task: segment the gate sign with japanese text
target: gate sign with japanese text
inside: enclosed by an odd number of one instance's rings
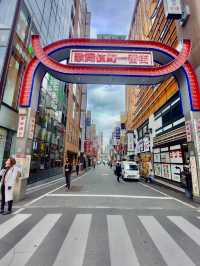
[[[69,63],[72,64],[94,64],[101,65],[99,64],[108,65],[124,65],[143,66],[153,66],[153,54],[152,52],[144,51],[133,51],[129,52],[119,51],[110,51],[90,50],[86,50],[72,49],[70,52],[70,59]]]

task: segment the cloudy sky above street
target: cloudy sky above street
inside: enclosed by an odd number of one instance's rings
[[[108,143],[109,138],[111,135],[112,129],[116,122],[120,120],[120,112],[123,112],[125,107],[124,104],[124,86],[108,85],[88,85],[88,109],[92,111],[92,119],[97,125],[98,132],[102,131],[104,132],[105,142]],[[135,0],[87,0],[88,4],[88,9],[92,12],[91,27],[91,38],[96,38],[96,34],[123,34],[127,35],[129,30]]]

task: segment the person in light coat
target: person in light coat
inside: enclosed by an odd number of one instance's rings
[[[1,209],[0,213],[4,215],[9,214],[12,212],[13,198],[14,184],[15,186],[16,179],[19,175],[19,168],[14,165],[16,165],[16,161],[14,158],[10,157],[6,162],[5,164],[5,168],[0,171],[1,187]],[[6,213],[5,211],[5,206],[6,202],[8,205],[8,209]]]

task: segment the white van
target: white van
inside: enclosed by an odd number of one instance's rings
[[[123,161],[122,164],[122,178],[125,179],[139,180],[140,179],[139,170],[139,169],[136,162],[128,161]]]

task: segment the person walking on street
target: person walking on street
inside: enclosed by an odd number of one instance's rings
[[[66,187],[66,188],[70,189],[71,179],[72,165],[69,161],[70,160],[67,160],[64,168],[65,172]]]
[[[118,162],[117,161],[116,168],[115,172],[117,177],[117,181],[120,182],[120,179],[122,171],[121,164]]]
[[[94,158],[93,161],[93,167],[95,170],[96,166],[96,158]]]
[[[79,170],[80,166],[79,168],[79,162],[77,160],[76,167],[76,171],[77,177],[79,174]]]
[[[16,162],[17,161],[13,158],[11,157],[6,161],[5,166],[0,172],[1,186],[1,209],[0,213],[4,215],[6,215],[12,213],[13,197],[14,186],[17,178],[18,176],[19,178],[20,174],[19,168],[15,166]],[[6,203],[8,204],[8,210],[5,212],[4,208]]]

